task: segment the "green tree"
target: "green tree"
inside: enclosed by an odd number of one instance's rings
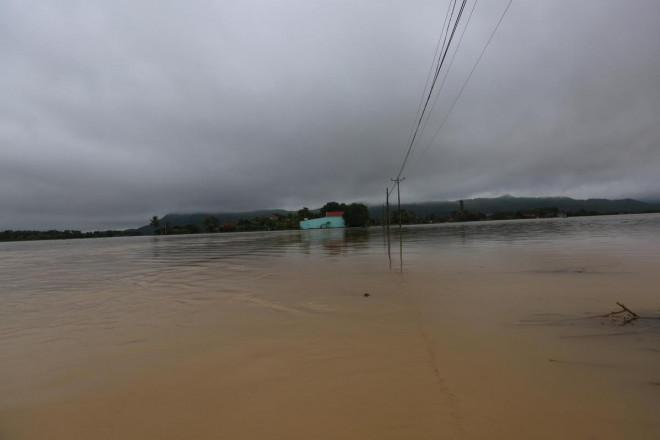
[[[394,210],[392,214],[391,221],[391,225],[397,225],[399,222],[399,215],[401,218],[401,224],[414,224],[419,223],[419,219],[415,213],[402,209],[400,210]]]
[[[306,207],[303,207],[302,209],[297,212],[297,213],[299,220],[310,219],[318,218],[319,216],[318,214],[311,211]]]
[[[345,211],[346,205],[342,203],[342,204],[332,201],[334,202],[329,202],[324,205],[320,210],[321,217],[325,217],[328,212]]]
[[[160,222],[160,220],[158,216],[153,216],[150,220],[150,224],[154,229],[154,233],[156,233],[158,229]]]
[[[369,215],[368,208],[363,204],[357,203],[353,203],[349,205],[343,205],[343,209],[344,213],[343,216],[345,223],[347,227],[362,227],[366,226],[369,221]]]
[[[480,212],[463,210],[464,211],[458,211],[452,214],[451,221],[457,221],[461,222],[472,221],[479,221],[487,219],[486,215]],[[522,212],[519,211],[515,214],[517,218],[523,218],[524,216]]]
[[[206,232],[214,232],[219,226],[220,224],[219,219],[213,216],[207,216],[203,221],[203,225]]]
[[[199,228],[197,225],[193,224],[186,224],[182,225],[177,225],[172,227],[168,230],[168,234],[196,234],[200,232]]]

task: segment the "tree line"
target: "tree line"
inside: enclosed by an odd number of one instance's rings
[[[357,203],[347,204],[335,202],[329,202],[316,211],[305,207],[295,212],[266,215],[222,223],[216,216],[208,216],[199,224],[172,225],[167,221],[163,222],[158,216],[153,216],[149,222],[155,234],[164,235],[227,232],[269,231],[298,229],[301,220],[323,217],[329,212],[342,211],[346,226],[353,227],[369,226],[381,224],[385,218],[370,218],[367,207],[363,204]],[[405,209],[395,210],[389,215],[391,224],[398,224],[400,218],[402,224],[419,224],[472,221],[564,217],[602,215],[602,213],[592,210],[563,211],[556,207],[512,211],[496,212],[488,215],[478,211],[460,210],[452,212],[450,216],[438,216],[434,214],[419,216],[413,212]],[[143,235],[138,229],[129,229],[125,230],[111,230],[84,232],[77,230],[10,230],[0,231],[0,242],[17,241],[50,240],[135,236]],[[658,212],[653,209],[647,212]]]
[[[44,231],[34,230],[10,230],[0,231],[0,242],[11,241],[55,240],[68,239],[100,238],[107,237],[137,236],[142,234],[135,229],[131,229],[122,231],[116,230],[111,230],[87,232],[82,232],[78,230],[48,230]]]
[[[169,235],[226,232],[271,231],[299,229],[300,220],[322,217],[328,212],[337,211],[343,211],[346,227],[353,227],[368,226],[374,223],[370,220],[367,207],[363,204],[355,203],[349,204],[330,202],[318,210],[311,210],[305,207],[297,211],[284,214],[273,214],[227,222],[222,222],[215,216],[208,216],[199,224],[191,224],[175,225],[154,215],[148,220],[156,235]],[[5,241],[55,240],[111,237],[134,236],[143,235],[138,229],[129,229],[127,230],[112,230],[85,232],[78,230],[10,230],[0,231],[0,242]]]
[[[448,216],[437,216],[433,214],[422,216],[418,216],[414,212],[403,209],[393,211],[390,216],[390,224],[398,224],[400,218],[402,224],[421,224],[451,222],[461,222],[495,220],[511,220],[524,219],[547,218],[588,216],[603,215],[597,211],[580,209],[576,211],[563,211],[556,207],[543,207],[524,210],[508,211],[504,211],[487,214],[479,211],[463,210],[458,210],[453,212]]]
[[[149,222],[156,235],[186,234],[231,232],[270,231],[300,229],[299,222],[303,220],[323,217],[329,212],[342,211],[346,227],[362,227],[374,224],[369,217],[368,209],[364,204],[356,203],[349,204],[334,202],[329,202],[316,211],[305,207],[297,211],[284,214],[273,214],[227,222],[222,222],[215,216],[208,216],[202,220],[201,224],[172,225],[167,221],[163,222],[158,216],[153,216]]]

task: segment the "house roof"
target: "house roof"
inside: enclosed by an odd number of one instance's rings
[[[343,216],[344,212],[342,211],[338,211],[334,212],[328,212],[326,213],[326,217],[339,217]]]

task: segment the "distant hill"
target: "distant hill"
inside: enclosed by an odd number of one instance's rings
[[[464,208],[469,211],[476,211],[486,214],[504,212],[531,210],[535,208],[544,208],[555,207],[566,212],[591,211],[601,214],[638,213],[660,211],[660,204],[649,203],[631,199],[610,200],[606,199],[589,199],[583,200],[564,197],[515,197],[507,195],[495,198],[486,198],[464,199]],[[449,217],[453,211],[458,210],[459,201],[439,201],[437,202],[411,203],[402,203],[401,208],[414,213],[421,218],[433,214],[437,217]],[[382,206],[373,206],[369,208],[371,216],[381,216]],[[390,205],[392,210],[396,209],[396,203]]]
[[[555,207],[566,212],[577,212],[581,210],[603,214],[660,212],[660,203],[650,203],[632,199],[611,200],[607,199],[589,199],[583,200],[564,197],[515,197],[507,195],[495,198],[486,198],[464,199],[464,206],[466,210],[480,212],[486,214],[516,211],[524,211],[539,208],[546,208]],[[182,226],[186,224],[201,225],[204,219],[209,216],[215,216],[221,223],[275,214],[285,215],[292,212],[280,209],[270,209],[241,212],[218,212],[183,214],[168,214],[159,220],[163,226],[167,221],[173,226]],[[402,203],[401,208],[414,213],[419,217],[424,217],[432,214],[439,218],[449,218],[453,211],[458,211],[459,201],[436,201],[438,202]],[[382,212],[382,206],[369,206],[369,215],[378,219]],[[137,229],[143,234],[153,234],[153,228],[148,224]],[[390,206],[392,212],[396,207],[395,200]]]

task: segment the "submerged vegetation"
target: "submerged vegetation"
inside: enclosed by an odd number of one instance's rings
[[[116,237],[131,236],[136,236],[143,235],[136,229],[122,230],[124,231],[115,230],[111,230],[87,232],[82,232],[78,230],[49,230],[45,231],[31,230],[10,230],[0,231],[0,241],[22,241],[45,240],[77,239],[90,238]]]
[[[328,202],[321,209],[313,210],[305,207],[295,212],[281,213],[273,213],[223,222],[217,216],[211,215],[205,216],[200,223],[185,223],[173,226],[166,222],[163,227],[159,227],[161,220],[155,215],[150,221],[150,225],[153,229],[153,233],[159,235],[209,233],[291,230],[299,229],[299,222],[303,220],[324,217],[328,212],[339,211],[343,212],[343,216],[347,227],[362,227],[371,225],[368,209],[366,205],[358,203],[347,204],[335,202]]]
[[[580,217],[587,216],[648,213],[660,213],[660,206],[627,199],[623,201],[597,200],[580,201],[566,198],[546,199],[504,197],[495,199],[477,199],[451,204],[445,202],[402,205],[401,210],[395,209],[390,215],[390,223],[395,224],[421,224],[451,222],[462,222],[496,220],[541,219],[548,218]],[[534,206],[544,202],[551,202],[556,201],[558,206]],[[466,204],[471,209],[466,209]]]
[[[384,224],[386,220],[384,206],[367,206],[360,203],[345,204],[332,201],[317,209],[303,208],[297,211],[267,210],[238,213],[210,214],[169,214],[161,218],[154,216],[149,219],[149,224],[136,229],[83,232],[76,230],[10,230],[0,231],[0,241],[21,241],[71,239],[152,235],[168,235],[210,233],[291,230],[299,229],[300,220],[323,217],[329,212],[342,212],[347,227],[360,227]],[[524,219],[660,212],[660,204],[648,203],[630,199],[618,200],[597,199],[581,200],[566,198],[523,198],[504,196],[490,199],[471,199],[464,202],[441,202],[402,204],[400,209],[393,209],[389,216],[390,224],[426,224],[433,223]]]

